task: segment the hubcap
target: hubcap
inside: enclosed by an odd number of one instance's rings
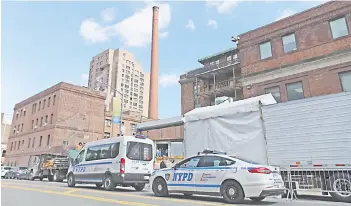
[[[105,186],[106,188],[110,186],[111,182],[109,179],[106,179],[105,182]]]
[[[159,184],[157,188],[159,191],[162,191],[163,188],[161,184]]]
[[[69,179],[69,184],[72,184],[73,180],[72,181],[72,176],[70,176]]]
[[[231,197],[229,198],[234,198],[235,194],[235,188],[232,188],[232,187],[228,189],[228,195]]]
[[[345,179],[338,179],[334,181],[333,187],[334,191],[339,191],[338,194],[342,196],[347,197],[351,196],[351,182],[349,180]]]

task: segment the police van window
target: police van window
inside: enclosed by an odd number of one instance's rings
[[[89,161],[98,160],[100,156],[100,146],[92,146],[94,147],[89,147],[87,150],[86,159],[84,160]]]
[[[110,144],[106,144],[108,145],[102,145],[100,146],[101,152],[100,150],[100,155],[99,159],[106,159],[111,158],[111,147],[112,145]]]
[[[77,159],[77,163],[79,163],[83,161],[83,158],[85,150],[82,150],[78,155],[76,159]]]
[[[221,157],[215,156],[204,156],[200,161],[198,167],[210,167],[227,166],[232,165],[236,162],[235,161]]]
[[[195,157],[191,158],[187,160],[184,161],[186,162],[182,162],[179,166],[179,168],[192,168],[197,167],[200,160],[200,157]]]
[[[128,142],[127,145],[127,157],[132,160],[151,161],[153,152],[152,149],[152,145],[138,142]]]
[[[119,155],[119,151],[120,143],[115,143],[117,144],[113,144],[111,147],[111,158],[114,158],[118,156]]]

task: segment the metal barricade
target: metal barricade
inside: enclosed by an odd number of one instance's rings
[[[297,195],[309,195],[311,196],[330,195],[334,200],[351,202],[351,168],[343,166],[330,166],[326,167],[320,166],[312,166],[310,167],[281,167],[280,169],[283,180],[287,189],[286,197],[291,200],[297,199]]]

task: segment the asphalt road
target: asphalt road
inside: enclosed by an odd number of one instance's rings
[[[79,186],[79,185],[74,188],[68,188],[66,183],[60,183],[19,180],[1,180],[1,206],[19,206],[23,205],[28,206],[70,206],[74,205],[95,206],[113,206],[117,205],[132,206],[176,206],[180,205],[185,206],[220,206],[229,205],[224,203],[218,198],[199,196],[195,196],[187,198],[182,195],[174,195],[164,198],[155,197],[149,187],[141,192],[137,192],[132,189],[118,188],[114,191],[105,191],[101,189],[97,189],[93,186]],[[275,198],[267,198],[264,202],[257,203],[247,200],[243,205],[249,205],[290,206],[345,206],[350,204],[344,203],[337,203],[328,201],[312,200],[299,200],[290,201],[285,199]]]

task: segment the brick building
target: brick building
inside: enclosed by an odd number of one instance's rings
[[[351,2],[336,1],[326,3],[240,35],[236,49],[230,49],[199,60],[204,66],[189,72],[180,76],[182,114],[196,108],[215,104],[215,99],[222,96],[232,97],[234,101],[267,93],[272,93],[279,102],[346,91],[351,91]]]
[[[104,130],[104,107],[105,95],[100,92],[91,91],[90,89],[83,87],[61,82],[15,105],[10,136],[8,142],[5,165],[27,166],[30,154],[52,153],[61,154],[66,152],[66,149],[72,148],[80,142],[86,142],[103,138]]]
[[[239,35],[240,39],[238,43],[239,54],[244,98],[248,98],[266,93],[272,93],[278,101],[286,101],[346,91],[351,91],[351,37],[350,33],[351,29],[351,2],[345,1],[339,1],[335,2],[329,2],[302,12],[281,20],[243,34]]]

